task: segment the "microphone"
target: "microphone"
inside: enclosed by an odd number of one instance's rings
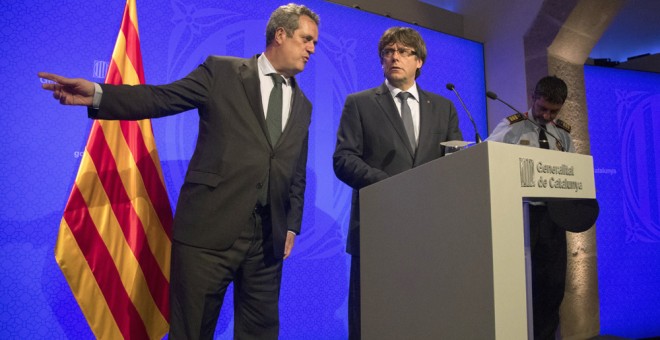
[[[466,112],[468,116],[468,117],[472,124],[475,132],[475,137],[476,143],[480,143],[483,141],[482,140],[480,136],[475,122],[471,114],[464,103],[461,97],[455,88],[455,86],[451,83],[447,83],[446,86],[447,89],[454,92],[459,100],[462,106]]]
[[[491,91],[487,91],[486,96],[490,99],[499,101],[507,106],[519,114],[523,115],[525,118],[525,120],[531,123],[540,129],[544,130],[546,134],[547,134],[554,138],[560,151],[566,151],[560,139],[553,134],[548,131],[545,126],[542,126],[534,121],[530,119],[518,110],[508,103],[499,98],[495,93]]]

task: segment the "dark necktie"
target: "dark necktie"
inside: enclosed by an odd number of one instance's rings
[[[283,77],[272,72],[270,75],[273,80],[274,85],[269,97],[266,120],[268,130],[272,145],[274,147],[282,133],[282,109],[283,101],[282,84],[284,81]]]
[[[409,106],[407,103],[407,99],[412,95],[407,92],[401,92],[396,96],[402,101],[401,108],[401,115],[408,138],[413,151],[415,150],[417,145],[414,132],[414,128],[411,111]]]
[[[541,127],[539,131],[539,147],[545,149],[549,149],[549,143],[545,132],[545,128],[542,124]]]

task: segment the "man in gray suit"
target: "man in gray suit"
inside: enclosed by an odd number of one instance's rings
[[[279,311],[278,306],[283,259],[289,256],[296,235],[300,233],[306,180],[307,144],[312,107],[293,77],[303,70],[318,41],[319,16],[305,6],[290,4],[276,9],[271,16],[266,29],[266,49],[264,53],[248,59],[212,56],[185,78],[166,85],[112,86],[45,73],[38,75],[55,83],[43,85],[63,104],[88,106],[88,115],[94,119],[133,120],[162,117],[197,108],[200,116],[198,139],[180,194],[174,219],[170,291],[172,339],[212,339],[227,286],[234,281],[235,339],[277,339],[279,332]]]
[[[440,157],[444,154],[440,142],[462,139],[455,108],[450,100],[423,90],[415,82],[426,59],[426,46],[420,34],[411,28],[395,27],[387,30],[380,39],[378,49],[382,67],[386,80],[381,86],[350,95],[346,99],[337,134],[337,142],[333,158],[335,174],[339,179],[353,188],[350,222],[347,243],[347,253],[352,254],[349,291],[349,339],[360,339],[360,294],[359,189]]]

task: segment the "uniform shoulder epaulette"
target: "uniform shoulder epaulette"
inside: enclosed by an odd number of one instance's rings
[[[571,132],[571,126],[567,123],[561,120],[562,119],[558,119],[554,122],[557,127],[562,129],[569,133]]]
[[[527,118],[523,115],[519,113],[516,113],[505,118],[509,121],[510,126],[511,125],[518,122],[526,120]]]

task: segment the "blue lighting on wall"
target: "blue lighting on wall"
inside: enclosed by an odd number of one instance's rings
[[[0,46],[3,101],[0,158],[0,267],[0,338],[50,339],[89,338],[93,336],[54,259],[53,249],[64,207],[70,192],[91,125],[84,109],[60,106],[41,86],[37,71],[46,71],[102,82],[118,33],[125,2],[93,0],[80,2],[4,1],[0,3]],[[377,49],[378,39],[387,27],[409,24],[319,0],[302,2],[321,15],[320,44],[305,71],[296,78],[314,105],[308,168],[308,187],[303,229],[290,259],[285,262],[281,304],[281,339],[340,339],[346,337],[348,258],[344,251],[350,198],[350,189],[335,179],[331,161],[340,114],[346,94],[379,85],[383,80]],[[265,26],[270,12],[283,3],[271,1],[170,1],[138,0],[139,27],[146,79],[150,84],[164,84],[184,76],[211,54],[247,57],[262,52],[265,46]],[[453,94],[444,88],[447,82],[456,84],[475,118],[482,137],[487,135],[483,49],[481,44],[418,27],[428,46],[428,58],[418,82],[423,89],[441,94],[456,102],[464,136],[473,136],[472,127]],[[154,131],[169,195],[174,208],[196,137],[197,112],[188,113],[153,121]],[[216,339],[232,339],[231,291],[227,297],[216,331]]]
[[[598,257],[598,279],[600,303],[601,334],[613,335],[631,338],[644,338],[660,335],[660,206],[658,198],[660,194],[660,136],[660,74],[598,67],[585,67],[585,80],[592,154],[594,159],[597,195],[601,210],[596,226]]]

